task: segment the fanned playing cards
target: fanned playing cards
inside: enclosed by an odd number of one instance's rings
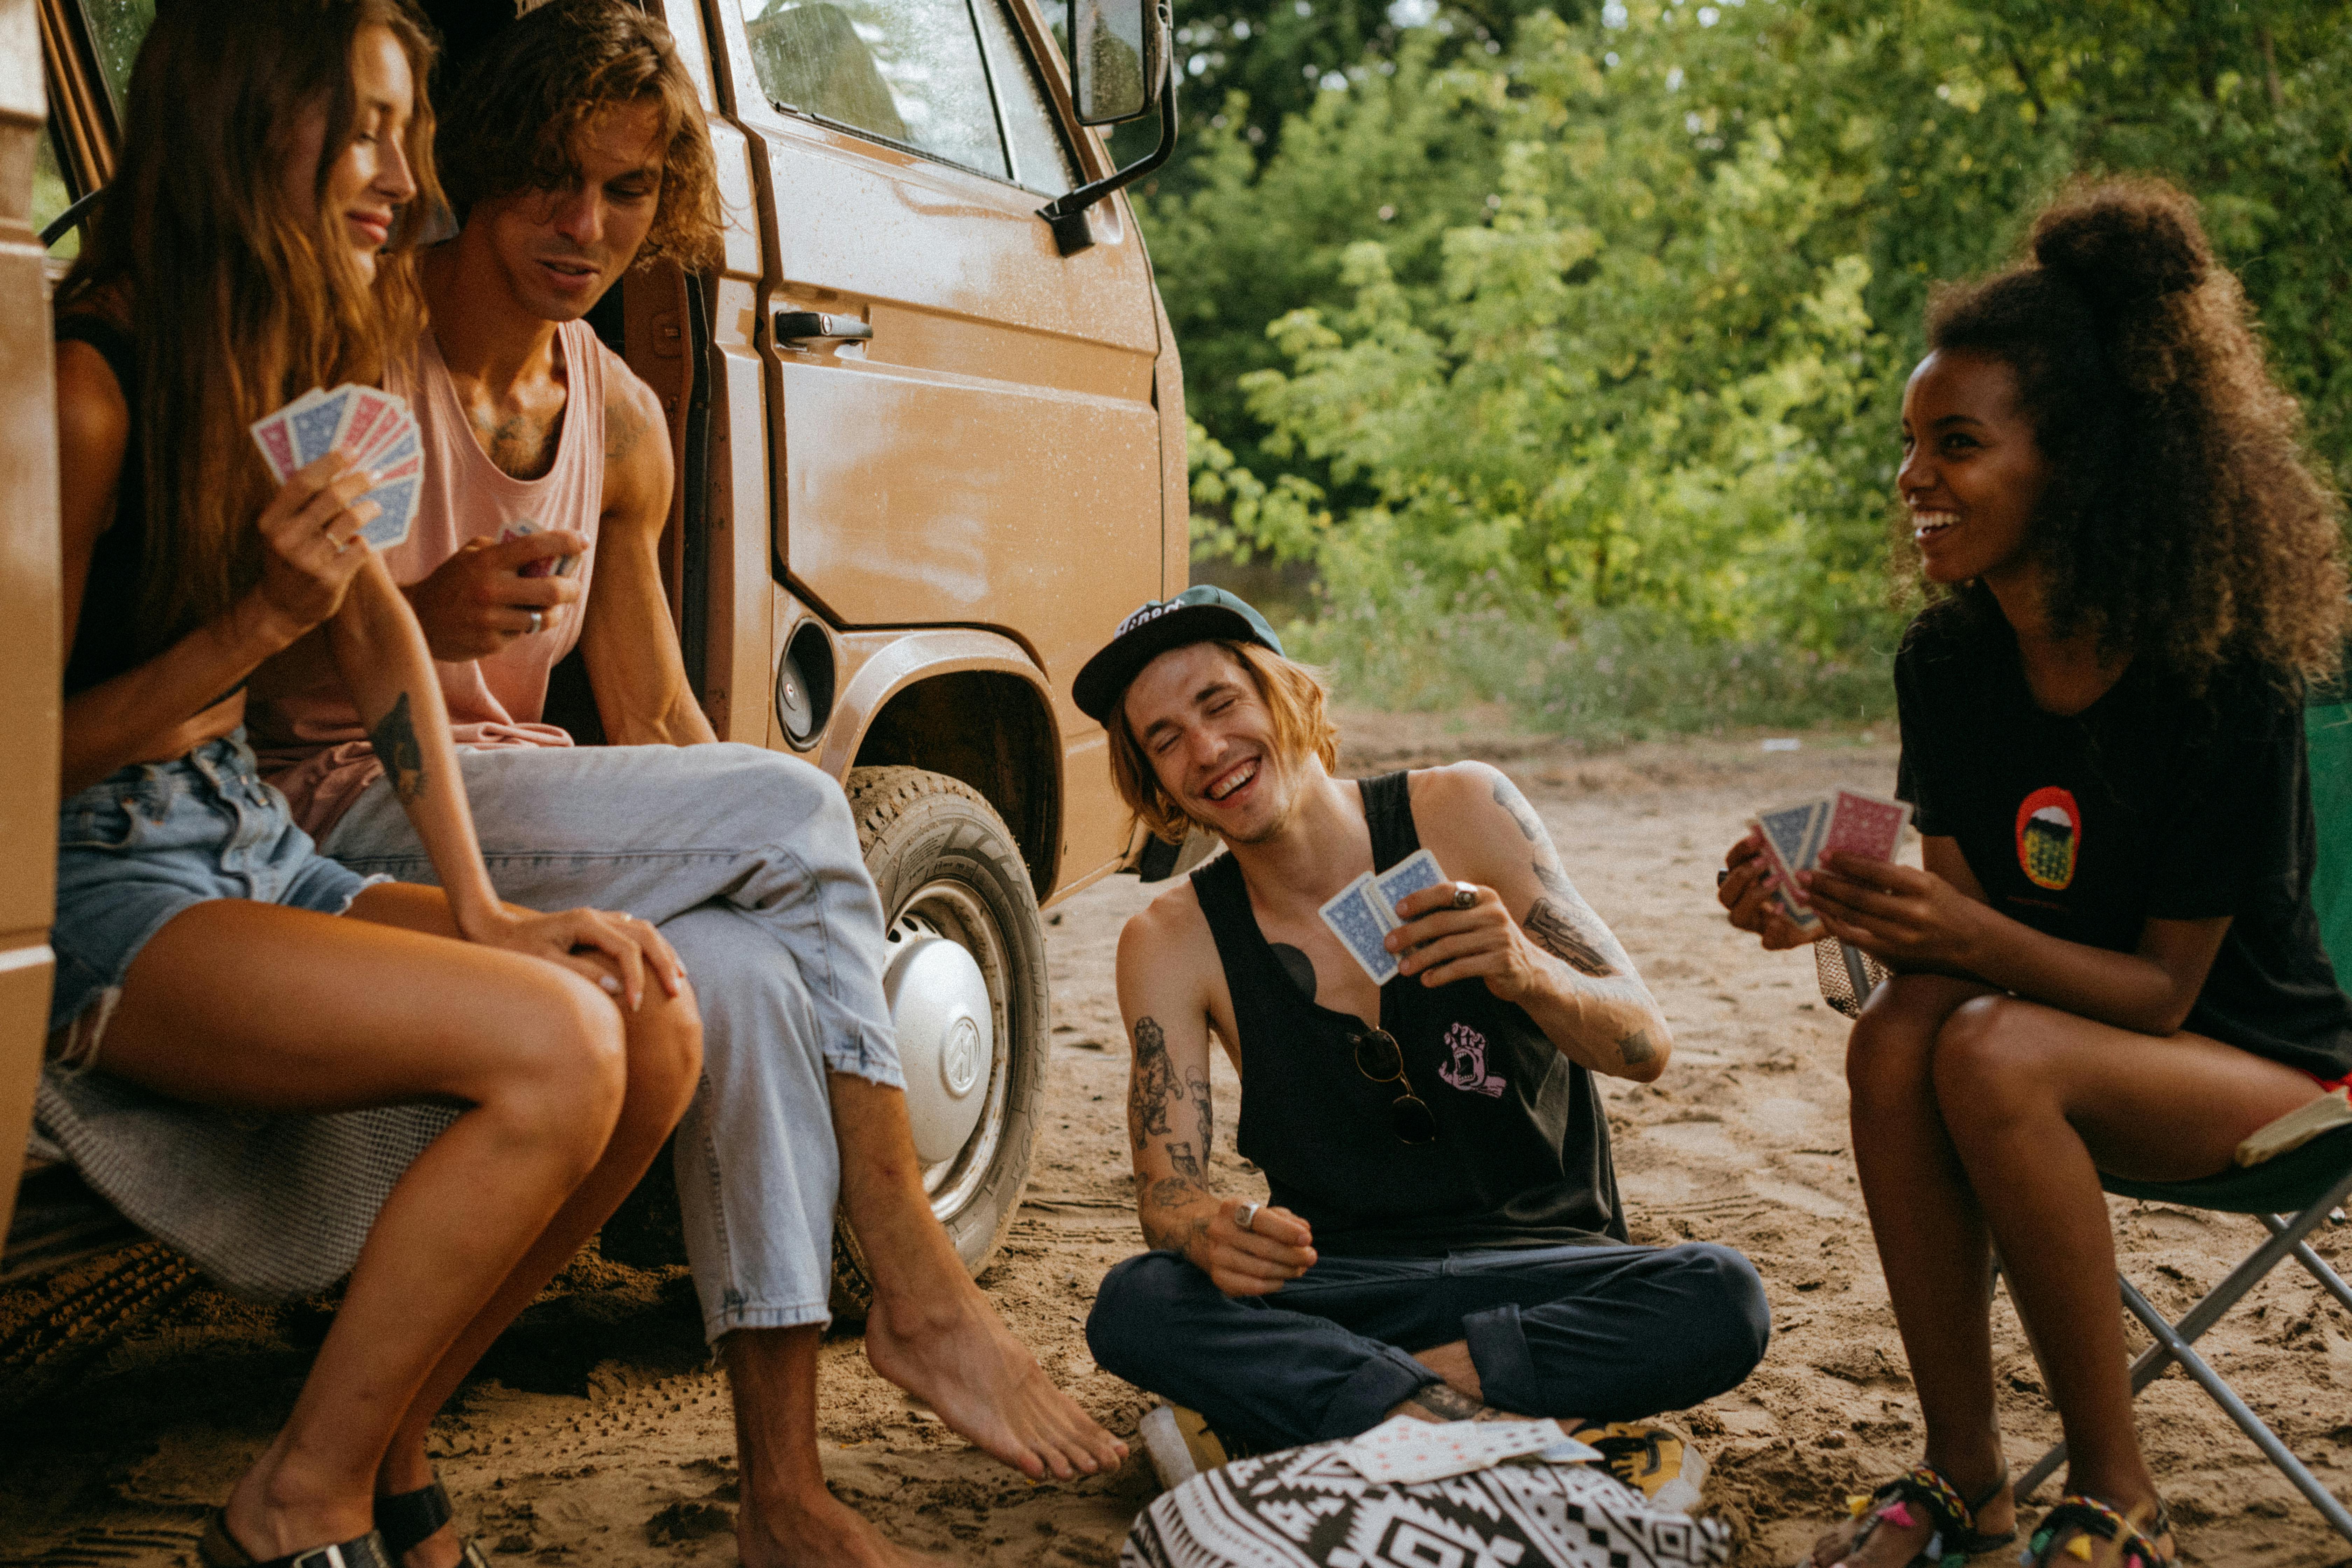
[[[357,467],[373,471],[377,483],[362,498],[378,505],[381,513],[362,529],[360,536],[380,550],[398,545],[408,538],[416,509],[422,468],[419,431],[413,413],[404,399],[374,388],[344,384],[330,392],[314,389],[250,426],[251,435],[281,485],[296,472],[331,451],[342,450]]]
[[[1775,893],[1791,920],[1804,931],[1817,929],[1821,921],[1806,902],[1794,873],[1815,869],[1825,854],[1840,852],[1892,861],[1911,818],[1910,805],[1842,787],[1832,795],[1763,811],[1750,820],[1764,843],[1766,856],[1780,879]]]
[[[1397,957],[1384,949],[1384,938],[1405,921],[1396,913],[1395,905],[1412,892],[1447,881],[1432,853],[1423,848],[1384,873],[1365,872],[1319,909],[1320,916],[1374,984],[1384,984],[1398,973]]]

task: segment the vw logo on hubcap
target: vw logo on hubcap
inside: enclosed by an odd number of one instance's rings
[[[959,1014],[949,1026],[941,1047],[940,1072],[945,1086],[952,1095],[960,1099],[970,1093],[978,1081],[982,1051],[979,1026],[969,1015]]]

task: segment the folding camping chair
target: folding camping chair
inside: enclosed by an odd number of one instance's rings
[[[2199,1181],[2175,1184],[2137,1183],[2102,1173],[2102,1186],[2110,1194],[2184,1207],[2257,1215],[2272,1235],[2177,1322],[2168,1321],[2126,1277],[2118,1276],[2124,1303],[2156,1340],[2131,1365],[2134,1397],[2171,1362],[2178,1362],[2340,1534],[2352,1542],[2352,1512],[2326,1489],[2196,1351],[2193,1342],[2290,1254],[2350,1313],[2352,1288],[2314,1251],[2305,1237],[2323,1221],[2345,1222],[2340,1207],[2352,1194],[2352,1127],[2338,1129],[2258,1165]],[[1814,945],[1817,973],[1824,1000],[1853,1017],[1887,972],[1851,945],[1826,938]],[[2064,1462],[2065,1445],[2054,1446],[2018,1480],[2015,1496],[2026,1500]]]

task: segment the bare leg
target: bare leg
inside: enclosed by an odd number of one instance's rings
[[[700,1026],[697,1001],[690,987],[673,999],[649,982],[641,1008],[623,1015],[627,1053],[626,1091],[617,1125],[600,1161],[426,1378],[377,1473],[375,1490],[380,1497],[428,1486],[434,1476],[425,1446],[431,1421],[504,1328],[574,1256],[642,1177],[696,1090],[700,1062]],[[392,883],[369,889],[353,904],[352,917],[454,938],[457,934],[440,889]],[[460,1560],[461,1542],[453,1523],[409,1552],[406,1568],[455,1568]]]
[[[1995,1484],[2003,1468],[1992,1376],[1990,1323],[1990,1243],[1979,1205],[1939,1113],[1931,1074],[1937,1034],[1956,1008],[1988,990],[1981,984],[1931,975],[1905,975],[1876,992],[1851,1035],[1847,1062],[1853,1147],[1874,1239],[1926,1424],[1926,1457],[1971,1501]],[[1931,1528],[1924,1522],[1913,1528],[1881,1525],[1860,1552],[1848,1554],[1858,1527],[1849,1522],[1832,1529],[1814,1545],[1814,1562],[1823,1565],[1850,1561],[1859,1568],[1900,1568],[1923,1550]],[[1997,1534],[2012,1527],[2014,1504],[2004,1489],[1979,1511],[1979,1529]]]
[[[623,1037],[615,1009],[593,984],[551,963],[470,944],[248,900],[218,900],[192,907],[170,921],[135,958],[100,1054],[106,1070],[193,1102],[311,1113],[443,1097],[472,1107],[415,1160],[383,1205],[359,1258],[340,1310],[284,1428],[230,1495],[227,1528],[250,1554],[266,1559],[364,1534],[372,1526],[373,1479],[397,1427],[425,1380],[601,1157],[623,1103]]]
[[[2147,1037],[2010,997],[1984,996],[1958,1010],[1937,1037],[1934,1072],[1946,1122],[1998,1240],[2019,1311],[2030,1327],[2070,1450],[2069,1489],[2094,1496],[2143,1521],[2153,1516],[2157,1492],[2136,1438],[2112,1237],[2098,1175],[2101,1169],[2154,1182],[2200,1179],[2228,1168],[2236,1145],[2248,1134],[2314,1097],[2313,1080],[2284,1066],[2199,1036]]]
[[[841,1152],[843,1204],[874,1273],[875,1297],[865,1332],[867,1355],[877,1373],[929,1402],[949,1426],[1026,1475],[1063,1479],[1115,1468],[1129,1451],[1048,1380],[969,1277],[924,1194],[902,1091],[837,1072],[828,1076],[834,1124]]]
[[[795,1328],[737,1330],[722,1341],[733,1396],[743,1489],[738,1521],[739,1556],[747,1568],[907,1568],[945,1562],[898,1547],[826,1489],[818,1456],[815,1426],[817,1351],[822,1330],[812,1325]]]

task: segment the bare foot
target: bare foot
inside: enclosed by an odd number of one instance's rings
[[[949,1568],[953,1560],[911,1551],[891,1542],[864,1518],[821,1489],[813,1494],[756,1510],[747,1501],[738,1515],[737,1531],[740,1560],[746,1568]]]
[[[1024,1347],[1013,1336],[976,1288],[965,1283],[915,1303],[877,1295],[865,1328],[866,1354],[876,1372],[928,1403],[946,1425],[998,1459],[1037,1479],[1050,1474],[1059,1480],[1116,1468],[1127,1457],[1128,1446],[1107,1432],[1048,1379]]]
[[[1837,1568],[1841,1564],[1851,1564],[1853,1568],[1903,1568],[1922,1552],[1934,1528],[1916,1504],[1912,1510],[1919,1522],[1901,1527],[1889,1521],[1880,1524],[1859,1552],[1853,1543],[1863,1529],[1864,1520],[1849,1520],[1835,1526],[1817,1539],[1811,1560],[1816,1568]],[[2006,1484],[1976,1511],[1976,1528],[1979,1533],[1998,1536],[2014,1529],[2015,1510],[2012,1491]]]

